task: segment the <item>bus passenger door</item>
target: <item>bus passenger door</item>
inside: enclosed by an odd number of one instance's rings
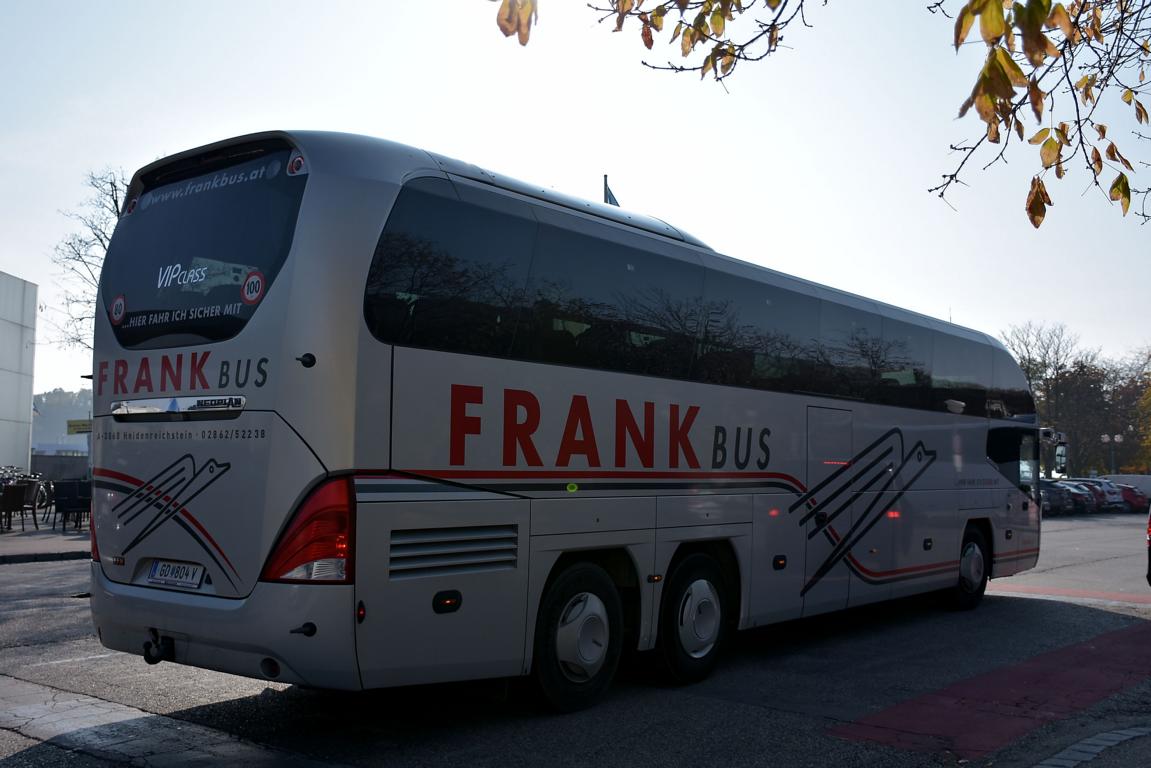
[[[529,502],[404,478],[357,479],[356,574],[356,604],[363,609],[355,632],[362,683],[365,688],[519,675],[524,658],[528,571]]]
[[[1022,569],[1033,567],[1038,557],[1042,511],[1039,487],[1040,470],[1039,465],[1039,444],[1035,434],[1028,434],[1021,437],[1020,458],[1020,485],[1023,492],[1021,503],[1020,528],[1016,535],[1019,559],[1015,566]]]
[[[805,507],[796,511],[803,516],[806,537],[805,582],[803,589],[803,616],[846,608],[848,599],[850,575],[844,554],[838,546],[853,524],[852,490],[848,485],[851,475],[853,419],[851,411],[818,407],[807,407],[807,486],[809,498]]]
[[[1038,554],[1041,510],[1036,489],[1039,477],[1036,431],[1033,427],[993,426],[988,431],[988,457],[996,466],[1001,477],[999,485],[994,495],[997,507],[993,523],[996,530],[995,540],[991,543],[994,560],[992,575],[999,577],[1009,575],[1033,566]]]

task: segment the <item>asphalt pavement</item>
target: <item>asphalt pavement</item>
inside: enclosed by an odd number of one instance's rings
[[[0,764],[5,766],[212,765],[242,761],[251,765],[488,765],[653,766],[705,764],[857,768],[1134,768],[1151,765],[1151,593],[1143,579],[1146,557],[1143,522],[1132,517],[1097,517],[1045,522],[1043,553],[1036,569],[998,581],[977,612],[942,612],[928,596],[739,633],[714,677],[695,686],[669,689],[635,668],[621,676],[609,697],[595,709],[557,718],[531,710],[500,681],[342,694],[304,689],[167,664],[147,667],[138,656],[112,652],[98,644],[87,608],[88,562],[37,562],[0,568]],[[87,534],[0,533],[0,556],[87,556]]]

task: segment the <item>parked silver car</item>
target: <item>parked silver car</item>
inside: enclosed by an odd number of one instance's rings
[[[1099,478],[1070,478],[1074,481],[1083,484],[1092,485],[1102,490],[1105,498],[1104,506],[1107,511],[1129,511],[1126,504],[1123,499],[1122,492],[1116,484],[1110,481]]]

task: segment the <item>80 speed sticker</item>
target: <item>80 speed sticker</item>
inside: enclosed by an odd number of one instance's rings
[[[120,293],[113,301],[109,313],[109,317],[112,325],[117,326],[123,321],[126,313],[126,300],[124,295]]]

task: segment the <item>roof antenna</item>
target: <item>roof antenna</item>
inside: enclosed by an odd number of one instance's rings
[[[619,203],[617,199],[610,189],[608,182],[608,178],[607,174],[604,174],[604,203],[618,207],[619,207]]]

